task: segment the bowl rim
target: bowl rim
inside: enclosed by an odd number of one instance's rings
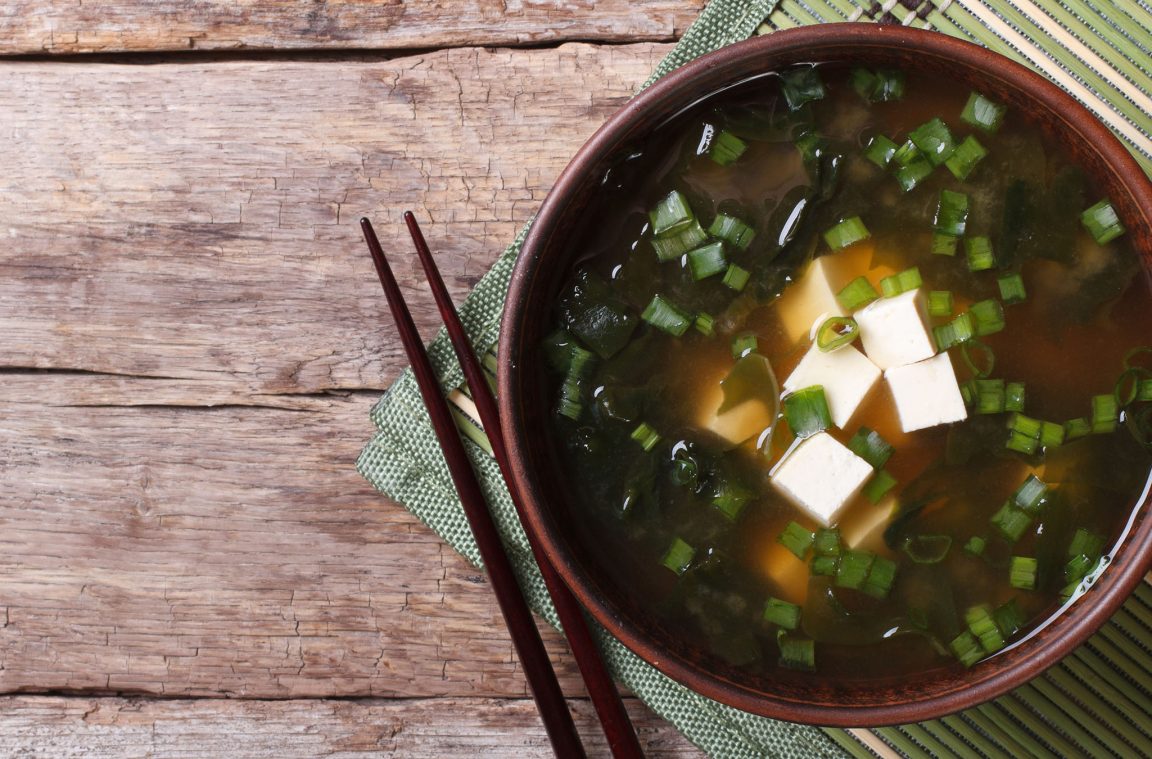
[[[629,649],[665,675],[707,697],[754,714],[796,722],[840,727],[875,726],[921,721],[960,711],[997,697],[1037,675],[1060,660],[1099,628],[1116,610],[1142,580],[1152,561],[1152,519],[1144,519],[1133,529],[1131,520],[1119,543],[1120,558],[1092,588],[1092,603],[1064,616],[1056,637],[1025,657],[1015,656],[1007,666],[982,667],[1001,658],[998,654],[967,671],[971,678],[960,687],[916,701],[859,705],[831,705],[779,699],[712,674],[660,645],[649,632],[622,613],[621,606],[596,592],[544,508],[528,460],[528,442],[520,434],[525,421],[515,393],[527,368],[518,358],[524,340],[520,306],[529,295],[558,222],[568,208],[567,198],[584,184],[588,168],[598,166],[622,143],[634,121],[656,113],[673,114],[687,104],[668,110],[663,104],[683,92],[713,92],[717,86],[701,88],[701,83],[723,78],[760,54],[799,55],[791,63],[820,60],[821,49],[853,47],[909,50],[953,61],[1035,101],[1080,137],[1129,196],[1119,201],[1128,208],[1128,218],[1140,217],[1145,227],[1152,226],[1152,183],[1131,154],[1106,125],[1065,91],[1033,71],[997,53],[939,32],[897,26],[847,22],[783,30],[739,42],[702,56],[668,74],[625,104],[592,135],[562,172],[532,223],[513,271],[501,325],[498,382],[500,414],[515,486],[524,500],[528,529],[537,537],[560,576],[594,618]],[[1144,259],[1145,275],[1152,269],[1148,243],[1135,246]],[[1134,513],[1142,516],[1149,508],[1147,487]]]

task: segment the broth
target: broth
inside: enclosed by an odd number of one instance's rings
[[[1081,594],[1100,571],[1143,491],[1149,472],[1146,354],[1128,355],[1147,339],[1152,303],[1149,282],[1124,236],[1098,244],[1080,218],[1100,198],[1081,173],[1020,116],[1009,111],[995,131],[962,120],[970,95],[918,76],[817,65],[757,79],[714,96],[661,126],[651,140],[610,170],[586,217],[590,219],[547,346],[558,396],[553,445],[572,485],[577,537],[622,592],[729,663],[766,673],[781,665],[849,679],[898,675],[971,664],[1016,642]],[[921,282],[906,292],[948,291],[948,315],[938,300],[926,329],[949,359],[966,418],[906,432],[895,394],[910,393],[880,378],[842,426],[830,425],[810,438],[780,411],[780,389],[813,346],[813,337],[797,292],[829,268],[842,284],[862,275],[873,287],[915,266]],[[876,432],[893,450],[826,525],[782,490],[786,463],[817,436],[829,436],[864,460],[854,440],[862,428]],[[755,233],[747,247],[724,240],[719,262],[701,255],[695,275],[686,255],[655,252],[653,208],[682,199],[704,229],[721,213],[741,221]],[[908,190],[898,160],[928,160],[923,149],[886,162],[869,160],[883,134],[900,147],[911,132],[939,117],[954,146],[971,136],[987,153],[971,167],[933,166]],[[968,208],[961,235],[946,234],[946,191],[964,195]],[[825,233],[858,216],[868,235],[834,250]],[[943,348],[990,301],[1004,326],[975,317],[978,334]],[[1105,400],[1129,364],[1132,395],[1116,387],[1122,404],[1110,424]],[[679,226],[655,240],[658,247],[690,226],[680,207],[662,220]],[[793,109],[783,91],[800,100],[816,75],[825,94]],[[730,422],[715,418],[723,400],[744,410]],[[990,269],[978,261],[981,238],[993,247]],[[1016,303],[1012,275],[1018,273],[1027,295]],[[897,301],[902,283],[894,278],[886,300]],[[832,466],[804,478],[841,477]],[[932,134],[921,131],[917,141],[930,150]],[[654,295],[673,308],[653,311]],[[819,541],[832,541],[819,562]]]

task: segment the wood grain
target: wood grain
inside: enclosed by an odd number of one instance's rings
[[[614,42],[671,41],[678,38],[704,7],[704,0],[488,0],[352,0],[348,1],[284,0],[200,0],[194,3],[171,0],[11,0],[0,11],[0,54],[66,54],[205,50],[370,49],[384,50],[538,44],[577,40]]]
[[[633,92],[669,46],[647,45],[597,47],[575,44],[541,51],[452,50],[379,63],[231,63],[147,66],[7,64],[0,82],[0,160],[0,229],[7,241],[0,253],[0,317],[6,366],[192,380],[260,395],[385,387],[403,364],[399,342],[381,336],[387,316],[354,220],[371,215],[384,242],[408,250],[399,213],[416,209],[454,296],[461,299],[540,203],[554,178],[584,139]],[[403,286],[422,284],[414,257],[404,257],[395,268]],[[431,298],[414,297],[422,326],[432,322]]]
[[[481,752],[488,759],[519,759],[550,756],[547,741],[530,701],[481,699],[248,701],[214,699],[170,700],[9,697],[0,700],[0,754],[37,759],[205,756],[241,759],[315,759],[321,757],[352,759],[385,756],[428,756],[471,759]],[[656,759],[699,757],[701,753],[633,698],[626,702],[647,756]],[[573,701],[574,716],[591,757],[607,756],[607,748],[590,707],[585,701]]]
[[[525,687],[483,578],[404,511],[376,494],[352,470],[354,458],[371,431],[367,410],[403,364],[354,221],[372,215],[383,238],[401,245],[394,263],[421,325],[429,334],[434,309],[403,241],[399,213],[410,206],[418,212],[458,301],[537,206],[553,179],[584,138],[634,91],[669,45],[571,46],[537,50],[452,50],[379,62],[245,62],[141,66],[7,62],[0,83],[0,227],[0,328],[5,336],[0,377],[0,692],[58,691],[269,698],[345,696],[523,698]],[[546,637],[567,693],[579,696],[579,682],[558,635]]]

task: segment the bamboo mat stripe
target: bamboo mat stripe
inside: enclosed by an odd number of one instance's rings
[[[1146,171],[1152,172],[1152,78],[1152,10],[1133,2],[1102,3],[1083,0],[1044,2],[1037,0],[1001,0],[992,4],[976,0],[892,0],[864,3],[853,0],[784,0],[760,28],[761,33],[808,24],[847,21],[878,21],[932,29],[981,44],[1043,73],[1085,105],[1113,129],[1130,148]]]

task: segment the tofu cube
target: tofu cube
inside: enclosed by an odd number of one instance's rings
[[[788,454],[771,475],[773,485],[814,519],[824,526],[834,525],[843,509],[858,492],[873,473],[873,467],[827,433],[820,432],[804,440]]]
[[[860,329],[860,340],[869,359],[882,370],[914,363],[930,358],[937,352],[921,287],[890,298],[880,298],[854,314]]]
[[[809,337],[813,324],[829,316],[845,315],[835,295],[845,284],[838,281],[844,277],[838,271],[838,266],[832,262],[833,256],[824,256],[813,260],[802,275],[785,289],[777,304],[778,313],[787,336],[794,343]]]
[[[903,432],[910,432],[938,425],[960,421],[967,419],[967,412],[949,355],[943,352],[927,360],[886,370],[884,374],[894,400]]]
[[[708,430],[721,438],[732,447],[759,435],[776,423],[775,409],[769,407],[768,403],[761,399],[751,398],[728,409],[723,413],[718,412],[724,401],[723,389],[720,383],[725,375],[721,374],[700,384],[699,404],[694,415],[694,424],[699,428]]]
[[[840,428],[845,428],[854,413],[881,377],[881,370],[869,359],[852,345],[847,345],[830,352],[821,351],[816,345],[812,346],[783,384],[784,390],[790,392],[814,385],[823,385],[833,423]]]
[[[842,540],[849,549],[862,549],[881,552],[884,548],[883,534],[898,510],[898,499],[890,495],[881,500],[877,505],[864,500],[841,516],[839,526]]]

